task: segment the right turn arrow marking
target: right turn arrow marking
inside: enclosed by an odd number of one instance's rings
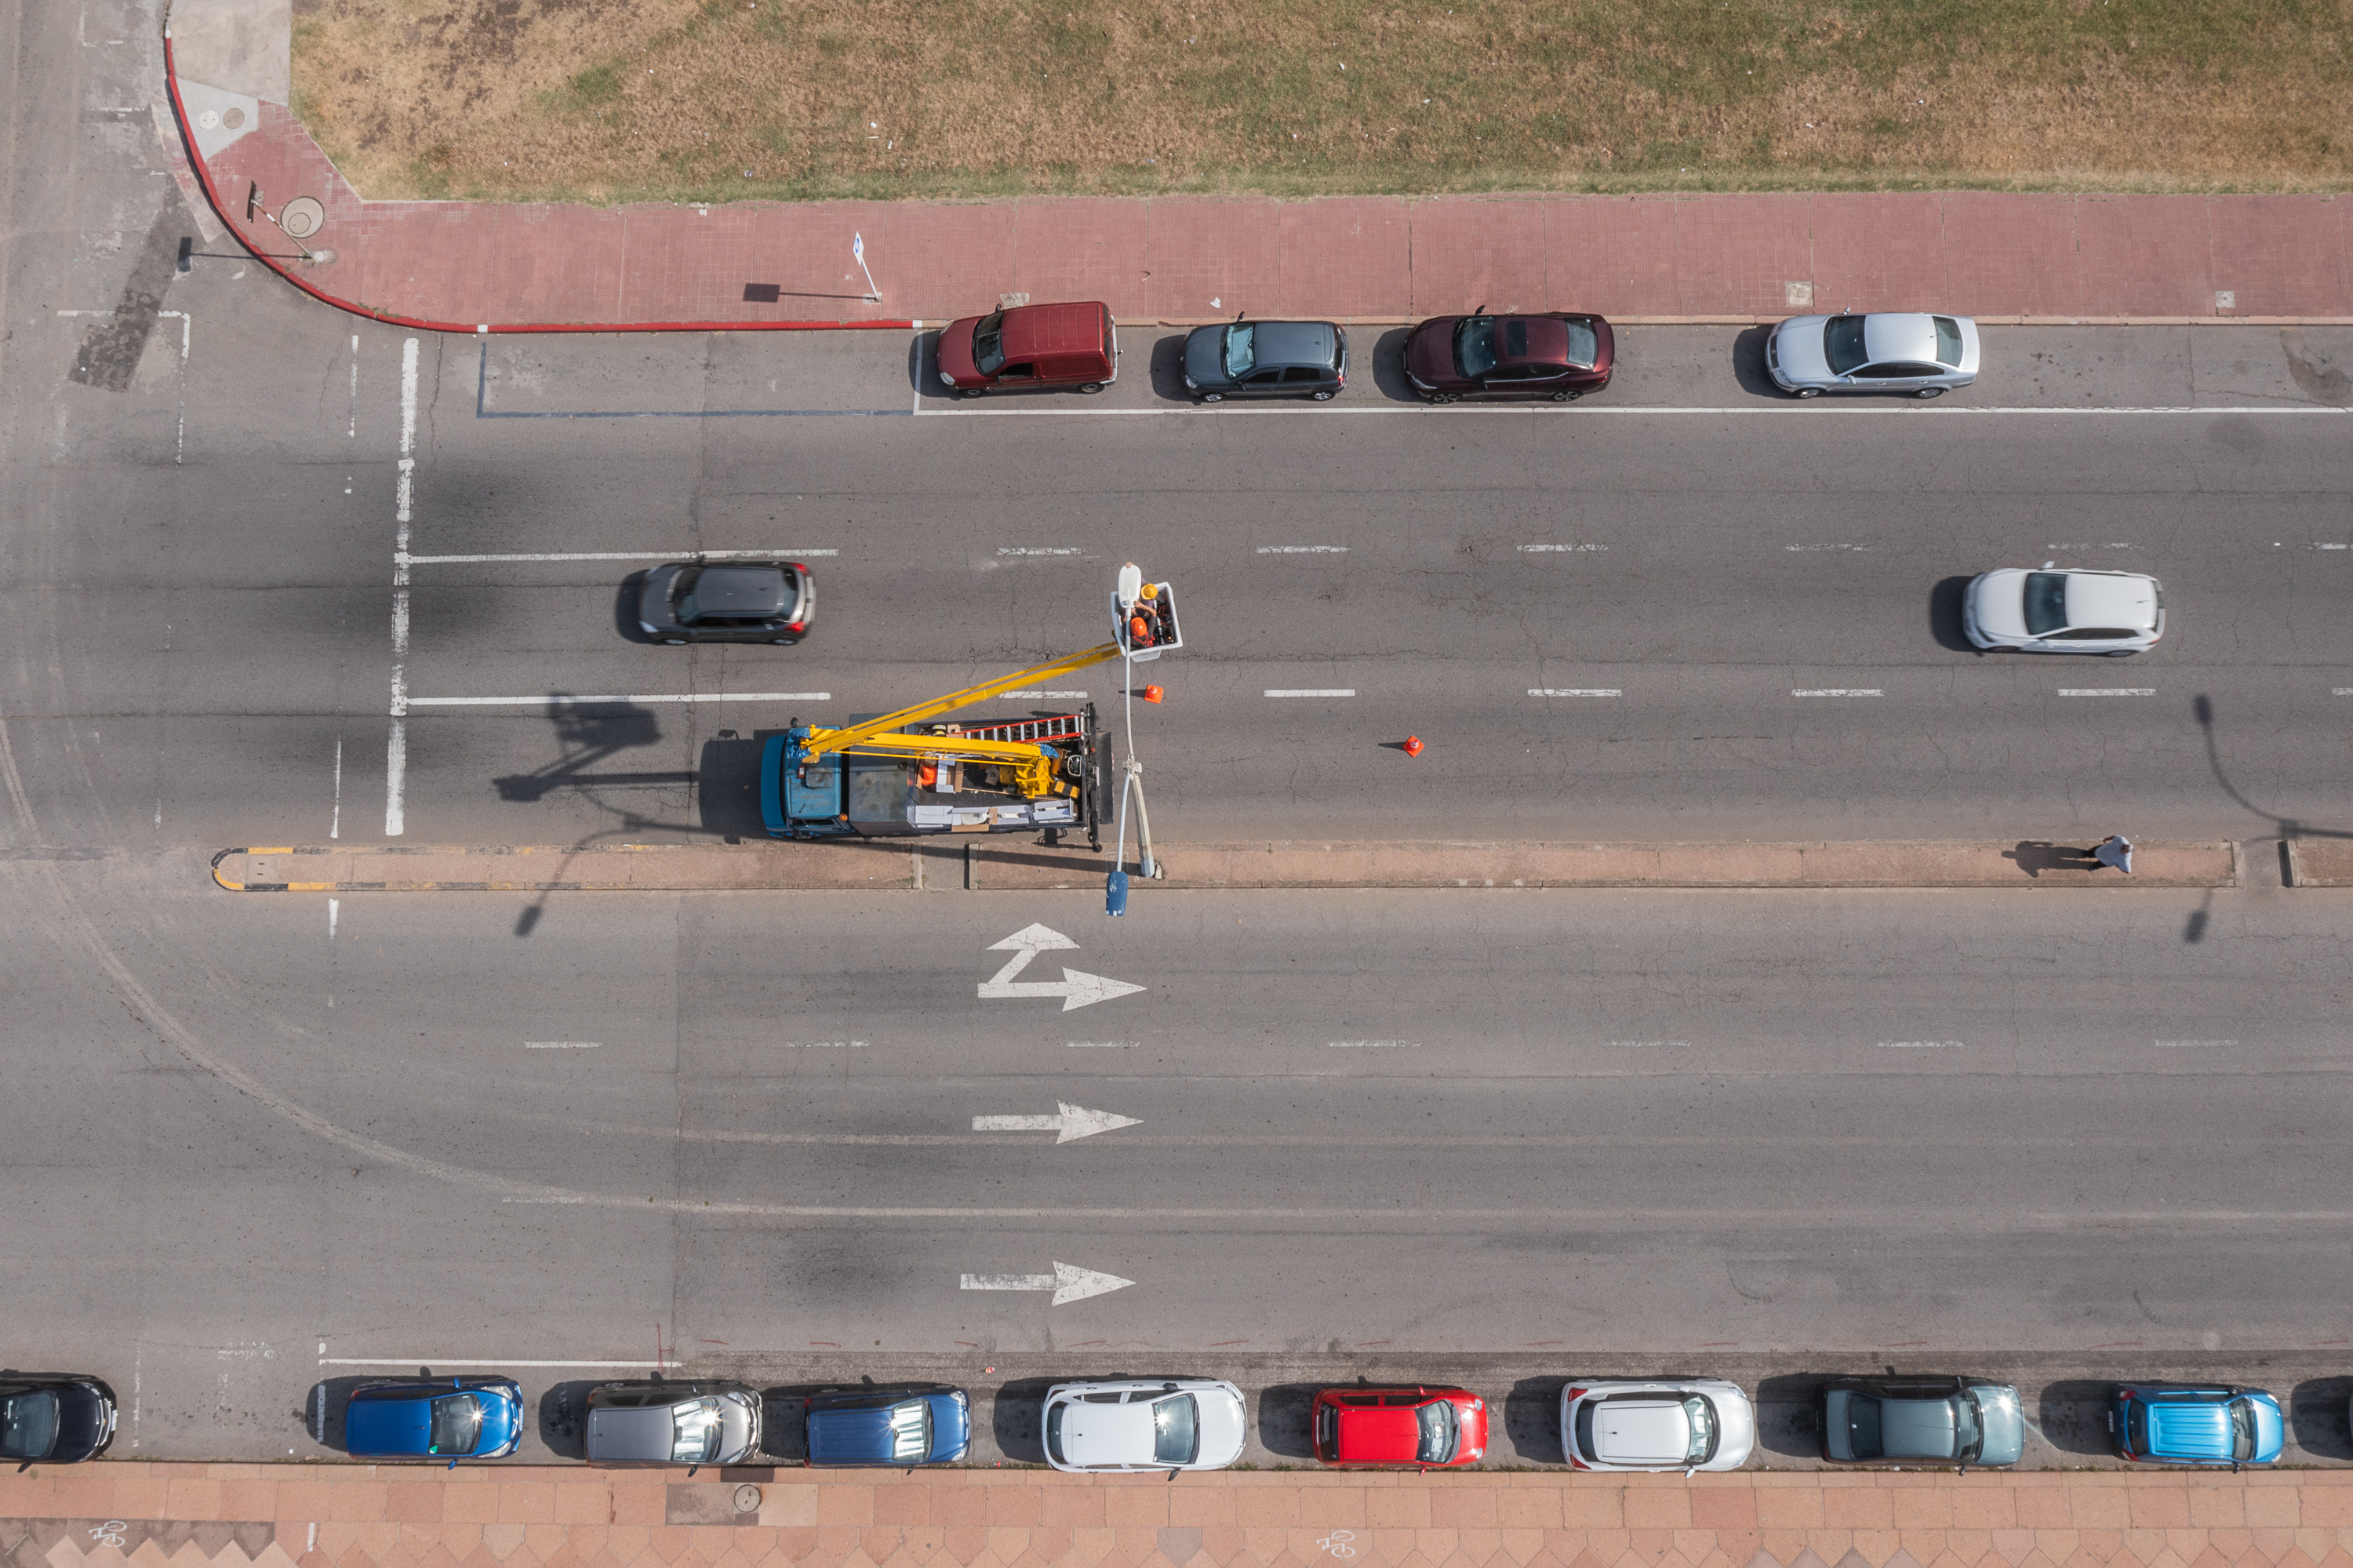
[[[1049,1305],[1058,1306],[1124,1288],[1135,1282],[1122,1277],[1055,1261],[1051,1275],[962,1275],[960,1287],[965,1290],[1053,1292]]]
[[[1057,1114],[1050,1116],[976,1116],[973,1120],[973,1130],[979,1132],[1006,1131],[1057,1131],[1056,1144],[1060,1144],[1120,1128],[1138,1125],[1140,1119],[1060,1101]]]

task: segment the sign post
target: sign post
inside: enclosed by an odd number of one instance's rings
[[[861,232],[853,232],[853,256],[865,274],[869,286],[869,300],[879,301],[879,292],[866,262]]]

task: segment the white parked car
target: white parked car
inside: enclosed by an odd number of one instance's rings
[[[1777,386],[1802,399],[1818,397],[1827,390],[1902,392],[1926,399],[1973,383],[1979,366],[1979,335],[1971,317],[1913,313],[1876,313],[1868,314],[1813,315],[1788,319],[1770,331],[1766,344],[1767,367]]]
[[[2048,561],[2039,569],[2004,568],[1983,573],[1969,582],[1963,600],[1963,630],[1974,646],[1989,650],[2126,656],[2155,646],[2164,630],[2164,603],[2161,584],[2150,575],[2118,571],[2056,568]]]
[[[1561,1436],[1567,1460],[1575,1468],[1602,1471],[1733,1470],[1746,1463],[1755,1446],[1757,1425],[1753,1404],[1738,1385],[1718,1378],[1658,1382],[1612,1381],[1571,1383],[1563,1391],[1560,1411]]]
[[[1247,1432],[1246,1408],[1237,1386],[1219,1380],[1128,1380],[1059,1384],[1049,1388],[1043,1414],[1045,1451],[1052,1467],[1068,1472],[1105,1472],[1222,1468],[1234,1463],[1242,1452]]]

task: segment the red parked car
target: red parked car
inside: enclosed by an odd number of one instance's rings
[[[1311,1429],[1315,1457],[1323,1463],[1335,1466],[1427,1468],[1461,1467],[1475,1463],[1483,1456],[1488,1436],[1488,1411],[1480,1396],[1460,1388],[1377,1388],[1346,1386],[1324,1389],[1316,1394],[1311,1412]]]
[[[969,398],[995,390],[1071,387],[1085,393],[1097,393],[1116,378],[1118,353],[1115,323],[1107,306],[1097,302],[1008,307],[987,315],[955,320],[941,332],[936,346],[941,384]]]
[[[1431,318],[1414,328],[1404,348],[1404,366],[1414,390],[1430,403],[1451,403],[1465,398],[1572,400],[1607,387],[1614,366],[1614,334],[1606,320],[1595,314],[1556,313],[1492,316],[1482,308],[1471,315]]]

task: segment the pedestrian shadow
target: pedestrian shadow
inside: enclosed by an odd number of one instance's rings
[[[2210,770],[2221,791],[2242,809],[2269,822],[2281,838],[2353,838],[2353,830],[2324,828],[2297,818],[2270,810],[2250,799],[2229,776],[2220,753],[2215,706],[2210,695],[2199,693],[2193,699],[2193,715],[2202,734]]]
[[[2081,846],[2063,846],[2051,841],[2026,840],[2002,852],[2002,858],[2013,861],[2028,877],[2038,879],[2043,872],[2063,870],[2081,872],[2100,869],[2100,863],[2092,859]]]
[[[1963,607],[1967,588],[1972,578],[1967,576],[1943,577],[1930,590],[1928,608],[1930,631],[1936,644],[1947,651],[1984,654],[1968,639],[1964,629]]]

